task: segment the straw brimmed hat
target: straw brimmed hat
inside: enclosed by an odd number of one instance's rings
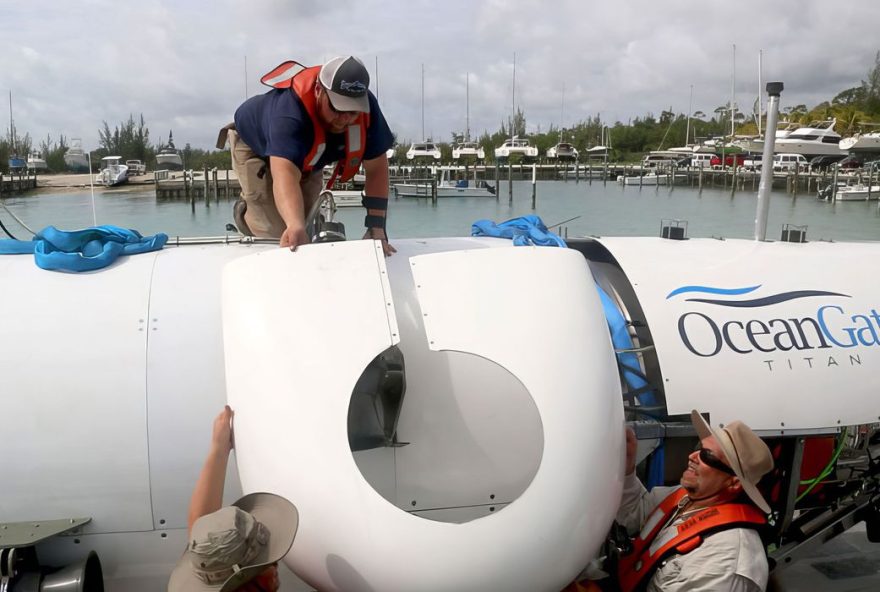
[[[291,548],[298,526],[298,513],[296,507],[283,497],[268,493],[253,493],[243,497],[231,505],[199,518],[193,525],[186,551],[176,565],[169,581],[168,592],[191,592],[210,591],[231,592],[260,574],[269,566],[283,559]]]
[[[714,436],[726,456],[730,466],[738,478],[746,494],[765,514],[770,512],[770,506],[757,488],[757,482],[774,467],[774,462],[768,446],[746,425],[740,421],[733,421],[719,429],[713,429],[696,410],[692,410],[691,421],[700,439],[710,436]]]

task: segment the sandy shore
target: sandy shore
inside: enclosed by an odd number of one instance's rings
[[[33,193],[60,193],[75,190],[90,189],[90,175],[86,173],[74,174],[63,173],[61,174],[45,174],[37,177],[37,189]],[[152,171],[144,175],[129,177],[128,182],[122,185],[110,188],[95,184],[96,191],[128,192],[143,191],[155,186],[154,175]],[[182,171],[172,171],[169,176],[169,180],[174,180],[182,178]],[[221,183],[225,181],[227,172],[220,170],[218,174],[218,179]],[[198,183],[204,174],[200,171],[196,171],[193,176]],[[230,179],[236,179],[235,171],[229,170],[228,174]]]

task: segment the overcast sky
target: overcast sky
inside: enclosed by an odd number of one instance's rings
[[[471,134],[495,130],[510,116],[514,52],[516,56],[516,106],[524,111],[530,132],[574,123],[596,113],[611,123],[667,109],[686,114],[693,85],[693,109],[710,113],[730,99],[733,71],[733,44],[736,48],[736,102],[750,110],[757,94],[758,51],[763,49],[764,81],[784,80],[783,106],[805,103],[809,108],[866,78],[880,44],[875,30],[880,19],[880,1],[862,0],[831,3],[805,0],[666,1],[630,0],[602,2],[583,0],[357,0],[100,0],[11,2],[0,1],[0,89],[3,93],[3,130],[8,126],[8,93],[11,89],[16,129],[30,133],[36,145],[48,136],[82,137],[85,150],[95,149],[103,120],[113,128],[131,114],[144,116],[153,142],[164,141],[172,128],[177,146],[212,147],[218,131],[246,96],[263,92],[259,76],[289,58],[312,66],[339,54],[355,54],[367,64],[384,113],[399,140],[422,140],[421,67],[424,63],[424,133],[438,141],[449,141],[452,131],[464,131],[467,111],[466,82],[469,78]]]

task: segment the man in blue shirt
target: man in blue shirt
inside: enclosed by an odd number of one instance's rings
[[[268,92],[248,99],[236,110],[234,128],[229,130],[233,167],[238,175],[247,209],[243,217],[247,227],[255,236],[280,237],[280,245],[292,248],[310,242],[305,229],[305,216],[321,191],[323,166],[338,162],[334,176],[346,180],[352,177],[362,163],[366,176],[364,205],[367,209],[365,239],[381,240],[386,257],[396,251],[388,242],[385,227],[389,181],[386,151],[393,145],[393,137],[376,99],[368,90],[369,74],[361,61],[351,55],[332,59],[320,67],[306,68],[295,62],[286,62],[262,78],[263,82],[274,88]]]

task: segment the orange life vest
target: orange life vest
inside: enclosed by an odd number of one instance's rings
[[[684,488],[678,488],[663,500],[651,514],[638,536],[633,542],[633,548],[630,553],[619,558],[618,567],[618,579],[621,591],[626,592],[643,589],[661,562],[671,554],[685,554],[699,547],[706,535],[723,530],[740,527],[757,528],[766,523],[766,516],[757,508],[749,504],[729,503],[710,506],[691,514],[682,522],[665,530],[659,539],[658,535],[676,513],[679,504],[686,495]]]
[[[307,68],[294,61],[286,61],[262,77],[260,82],[274,88],[289,88],[294,92],[302,103],[312,123],[314,131],[314,141],[303,163],[303,173],[312,172],[326,149],[325,132],[317,115],[318,108],[314,89],[321,67],[317,66]],[[345,130],[345,155],[338,163],[327,185],[329,190],[338,177],[343,183],[354,177],[362,162],[365,149],[366,134],[369,123],[369,113],[359,113],[358,117]]]

